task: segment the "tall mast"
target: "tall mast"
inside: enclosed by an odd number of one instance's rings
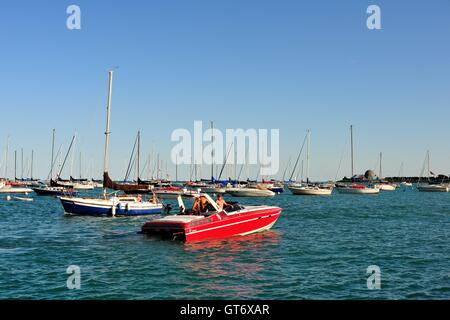
[[[9,140],[10,136],[8,134],[7,139],[6,149],[5,158],[5,176],[4,174],[5,179],[9,178],[7,177],[8,171],[8,160],[9,144]]]
[[[139,181],[140,175],[140,129],[138,132],[138,142],[137,159],[137,181]]]
[[[75,155],[75,150],[76,138],[74,141],[74,144],[73,148],[74,150],[71,155],[71,159],[70,174],[71,177],[75,175],[74,172],[74,167],[73,169],[74,165]],[[74,136],[76,137],[76,132]]]
[[[82,177],[82,161],[81,156],[81,152],[80,150],[79,157],[79,178],[81,181]]]
[[[351,177],[355,176],[354,175],[354,161],[353,144],[353,125],[350,126],[351,142]]]
[[[159,178],[160,176],[160,166],[159,153],[157,153],[157,180],[161,179]]]
[[[110,112],[111,104],[112,90],[113,72],[111,69],[109,72],[109,84],[108,89],[107,110],[107,117],[106,122],[105,139],[104,160],[103,168],[104,174],[108,172],[108,164],[109,166],[108,159],[109,146],[110,126]],[[104,186],[103,190],[104,196],[106,193],[106,189]]]
[[[31,170],[30,177],[32,181],[33,179],[33,164],[34,154],[34,150],[32,150],[31,157]]]
[[[234,179],[236,182],[237,178],[237,149],[236,147],[234,154]]]
[[[14,159],[15,162],[14,171],[14,180],[17,180],[17,167],[16,169],[17,165],[17,150],[15,150],[14,155],[15,155],[14,157],[15,161]]]
[[[53,178],[53,173],[54,157],[54,150],[55,134],[55,129],[53,129],[52,134],[52,146],[51,161],[50,178],[51,181]]]
[[[213,125],[213,121],[211,121],[211,155],[211,180],[213,183],[214,175],[214,140],[213,129],[214,129]]]
[[[427,150],[427,161],[428,171],[428,175],[429,179],[431,177],[430,164],[430,152],[431,151]]]
[[[382,177],[382,152],[380,152],[380,164],[379,175],[379,179],[383,178]]]
[[[178,181],[178,155],[176,155],[176,162],[175,167],[176,165],[175,170],[175,181]]]
[[[23,148],[21,148],[21,180],[23,180]]]
[[[306,172],[306,182],[309,183],[309,170],[310,152],[310,129],[308,129],[307,134],[308,134],[307,151],[307,155]]]

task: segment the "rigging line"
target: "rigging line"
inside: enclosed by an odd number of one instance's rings
[[[62,146],[62,143],[59,147],[59,148],[55,157],[54,156],[53,162],[52,162],[50,171],[47,177],[47,179],[51,179],[54,177],[51,177],[51,173],[53,170],[55,164],[59,156]]]
[[[227,162],[231,149],[233,146],[234,145],[234,141],[233,141],[229,148],[228,152],[224,160],[224,163],[222,167],[219,175],[218,180],[220,180],[225,166]]]
[[[291,160],[291,156],[290,156],[285,168],[282,179],[282,181],[285,181],[285,176],[288,169],[290,165]]]
[[[424,160],[423,165],[421,169],[421,173],[420,174],[418,183],[420,183],[422,178],[423,178],[423,175],[427,161],[428,154],[428,150]]]
[[[66,154],[65,158],[58,174],[58,176],[59,178],[61,174],[63,169],[64,169],[65,164],[68,156],[72,147],[75,137],[75,134],[72,138],[72,140],[68,150]]]
[[[124,182],[127,181],[127,180],[132,169],[131,167],[133,159],[134,159],[134,155],[137,142],[138,138],[138,136],[136,136],[134,144],[130,158],[126,172],[124,180]]]
[[[348,144],[348,139],[344,140],[346,141],[342,150],[340,159],[337,170],[336,175],[334,181],[337,181],[337,176],[338,178],[339,173],[342,163],[345,152],[346,148],[347,150]]]
[[[143,176],[143,173],[147,167],[149,160],[148,156],[145,163],[140,173],[139,172],[139,176]]]
[[[290,177],[289,180],[292,181],[292,179],[297,169],[298,163],[300,159],[307,137],[307,134],[306,134],[304,139],[299,153],[295,163],[294,168]]]

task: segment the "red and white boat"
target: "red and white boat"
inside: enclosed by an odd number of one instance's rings
[[[353,183],[355,184],[345,185],[337,185],[336,188],[337,189],[339,193],[346,194],[376,194],[380,193],[380,189],[374,187],[368,186],[361,184],[357,184]]]
[[[151,235],[155,235],[176,240],[189,241],[194,241],[217,238],[223,238],[260,232],[270,229],[277,220],[282,210],[278,207],[261,205],[262,206],[243,206],[235,203],[225,209],[220,209],[207,193],[200,196],[207,198],[207,212],[197,214],[189,210],[185,210],[185,206],[180,195],[178,201],[180,209],[180,214],[167,216],[163,218],[152,220],[144,224],[141,229],[141,233]]]
[[[171,187],[166,187],[155,189],[154,192],[158,198],[163,199],[176,199],[179,197],[178,196],[194,198],[200,196],[199,192],[192,190],[184,189],[176,187],[170,186]]]

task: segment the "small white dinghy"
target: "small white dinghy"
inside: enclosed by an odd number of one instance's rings
[[[23,197],[12,196],[8,195],[6,198],[7,201],[15,200],[18,201],[31,201],[35,200],[33,198]]]

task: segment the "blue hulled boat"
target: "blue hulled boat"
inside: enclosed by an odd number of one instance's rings
[[[161,213],[163,207],[161,203],[154,203],[147,201],[141,201],[139,196],[118,196],[116,197],[111,197],[102,199],[88,198],[62,197],[60,199],[66,213],[79,215],[102,216],[131,216],[157,214]]]

